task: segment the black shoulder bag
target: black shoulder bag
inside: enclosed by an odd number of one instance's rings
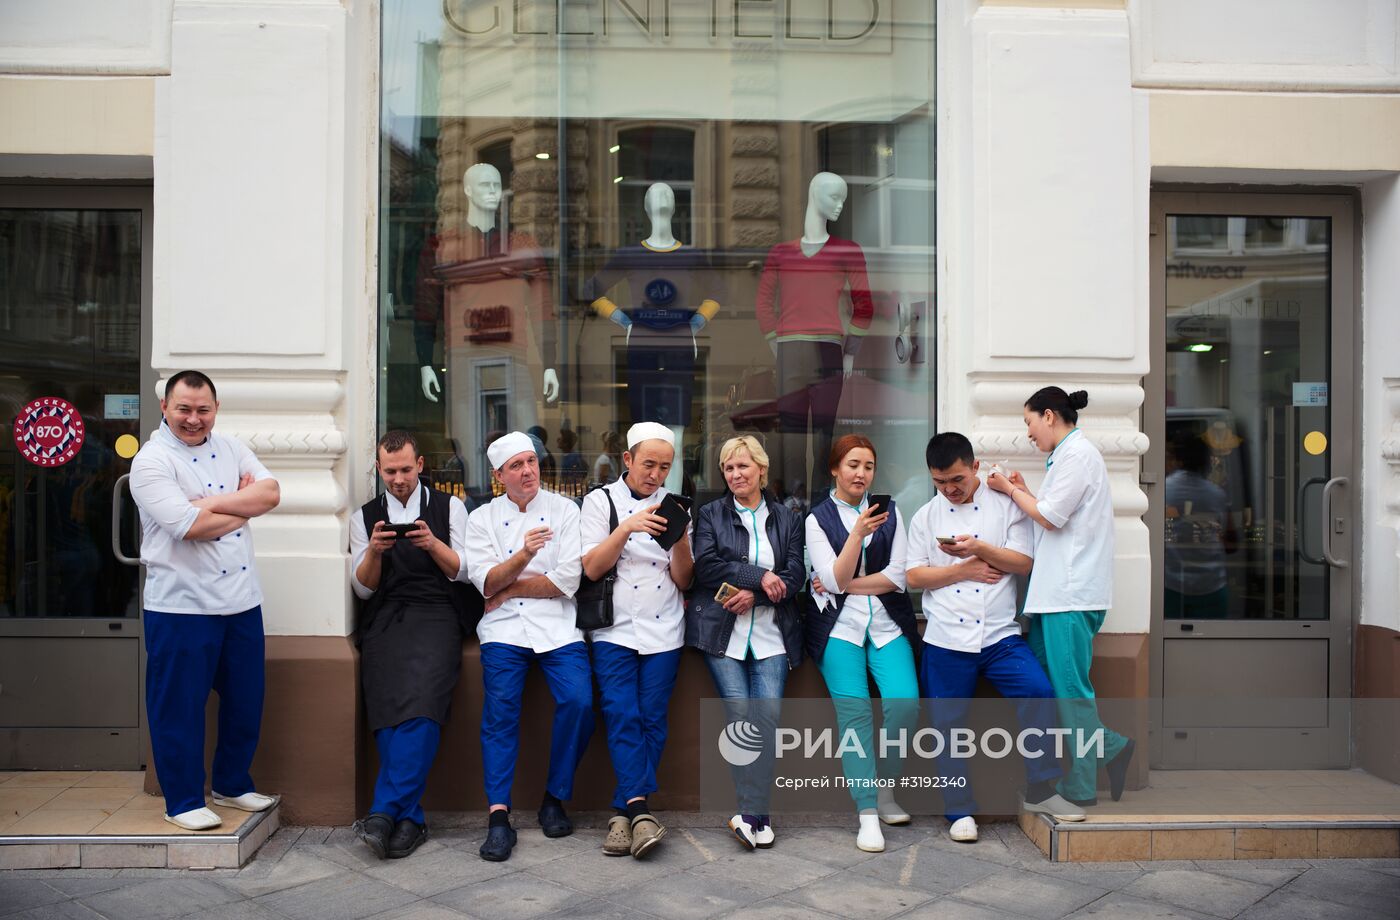
[[[575,596],[577,609],[576,624],[580,630],[593,630],[609,627],[614,624],[613,591],[617,575],[617,563],[599,580],[593,580],[582,574]],[[609,505],[609,534],[615,532],[619,524],[615,505],[603,486],[603,493]]]

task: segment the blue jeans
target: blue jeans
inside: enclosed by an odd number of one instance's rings
[[[144,638],[147,651],[146,702],[154,762],[169,816],[204,807],[205,708],[211,689],[219,695],[218,736],[213,761],[213,790],[225,796],[238,796],[255,790],[249,770],[258,743],[264,696],[264,635],[260,605],[232,616],[144,611]]]
[[[788,666],[787,655],[780,654],[761,659],[748,658],[741,660],[706,654],[705,658],[718,692],[724,703],[728,722],[748,721],[757,727],[765,743],[760,755],[752,764],[742,767],[731,765],[740,814],[768,815],[774,768],[776,736]]]
[[[1043,734],[1054,722],[1054,691],[1045,672],[1021,636],[1011,636],[977,652],[954,651],[926,643],[920,663],[920,681],[928,704],[932,726],[947,740],[951,728],[966,727],[970,698],[974,695],[978,676],[985,676],[1006,699],[1018,699],[1017,716],[1022,729],[1036,728],[1043,732],[1037,739],[1027,737],[1025,749],[1034,756],[1024,760],[1027,782],[1032,784],[1055,779],[1061,775],[1060,766]],[[946,817],[952,822],[977,812],[977,804],[969,784],[962,787],[948,786],[942,790]],[[940,775],[945,778],[967,777],[967,759],[950,757],[946,745],[938,760]]]
[[[597,641],[592,644],[594,674],[597,680],[609,751],[617,780],[613,804],[614,808],[625,808],[630,799],[656,792],[656,773],[668,733],[667,718],[671,694],[677,677],[681,649],[645,655],[615,643]]]
[[[546,791],[561,800],[571,799],[575,772],[593,729],[592,684],[588,654],[584,642],[578,641],[548,652],[536,653],[532,649],[499,642],[481,644],[480,658],[483,673],[484,695],[480,732],[484,776],[488,805],[511,805],[511,792],[519,749],[520,714],[525,680],[530,664],[538,661],[555,702]]]
[[[380,766],[370,812],[388,815],[395,823],[406,818],[421,825],[426,823],[421,803],[429,773],[439,744],[441,728],[437,721],[424,717],[416,717],[393,726],[375,730],[374,736],[380,759]]]

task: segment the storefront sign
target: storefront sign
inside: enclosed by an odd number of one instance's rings
[[[1292,387],[1292,405],[1298,407],[1328,406],[1329,398],[1329,384],[1325,382],[1293,382]]]
[[[70,403],[58,397],[44,397],[33,401],[21,410],[14,421],[14,439],[20,454],[33,465],[44,467],[58,467],[70,461],[83,446],[85,435],[84,423],[80,414]]]
[[[104,394],[104,419],[140,419],[140,398],[138,394]]]
[[[503,305],[485,307],[469,308],[465,311],[466,340],[473,343],[506,342],[510,341],[512,336],[512,321],[510,308]]]

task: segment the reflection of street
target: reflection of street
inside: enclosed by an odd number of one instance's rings
[[[1186,618],[1223,619],[1230,613],[1225,554],[1236,547],[1236,538],[1230,523],[1229,501],[1224,489],[1209,480],[1210,449],[1201,436],[1184,428],[1170,445],[1167,462],[1165,529],[1165,618]]]

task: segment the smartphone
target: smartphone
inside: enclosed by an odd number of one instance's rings
[[[936,536],[937,542],[941,545],[954,545],[957,541],[954,537],[948,536]]]
[[[666,529],[654,538],[663,549],[669,551],[684,535],[690,520],[687,510],[674,495],[668,493],[660,504],[656,513],[667,521]]]
[[[872,510],[872,516],[885,513],[889,510],[889,506],[891,499],[891,495],[887,494],[873,494],[868,497],[869,506]]]
[[[417,523],[402,523],[398,524],[385,522],[384,530],[393,532],[398,537],[405,537],[410,532],[417,529]]]
[[[738,593],[740,589],[727,582],[721,584],[714,597],[717,603],[723,604],[732,597]]]

